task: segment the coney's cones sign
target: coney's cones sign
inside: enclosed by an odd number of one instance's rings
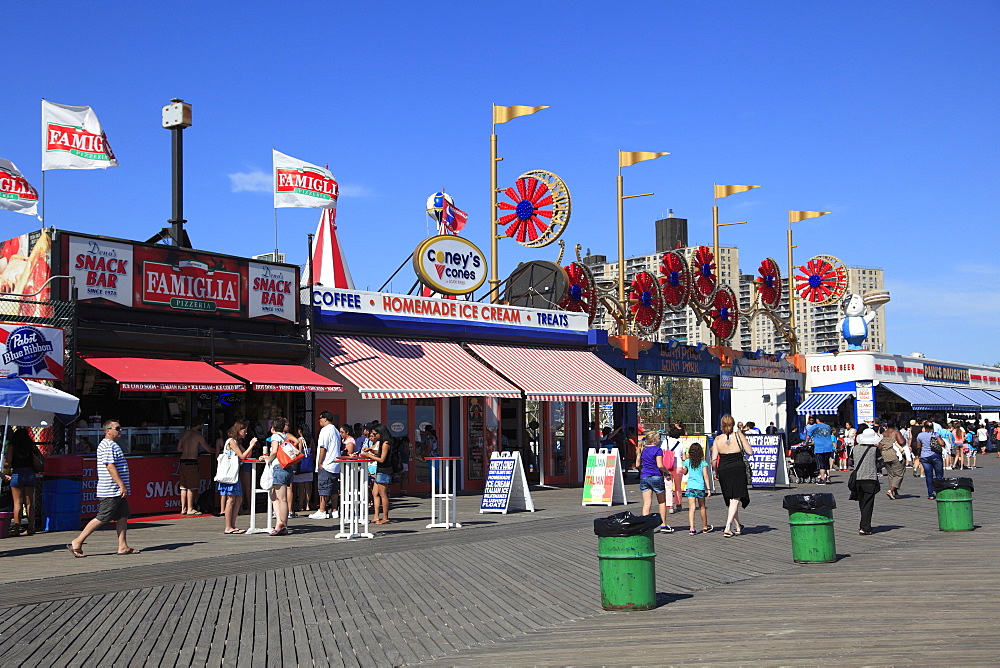
[[[274,207],[302,207],[332,209],[336,208],[339,191],[338,183],[332,173],[328,170],[273,150],[273,173]]]
[[[96,115],[90,107],[62,105],[42,100],[42,170],[57,169],[104,169],[118,164]]]
[[[0,208],[16,212],[37,216],[38,193],[36,189],[32,186],[11,161],[0,158]]]

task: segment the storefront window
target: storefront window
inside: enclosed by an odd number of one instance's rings
[[[414,411],[415,433],[411,440],[417,444],[418,452],[425,455],[429,453],[431,446],[429,442],[430,438],[425,428],[435,429],[437,400],[424,398],[426,399],[413,399]],[[430,483],[427,461],[419,460],[410,464],[416,463],[416,482],[421,483]],[[433,437],[439,439],[438,444],[439,456],[444,454],[443,444],[441,444],[439,435]]]
[[[527,443],[522,446],[521,452],[526,472],[531,473],[536,473],[536,464],[542,448],[542,436],[541,427],[543,415],[541,411],[543,406],[540,402],[528,400],[525,404],[525,423],[527,438]]]
[[[567,445],[567,432],[566,428],[567,408],[565,402],[549,402],[549,417],[548,426],[551,446],[549,450],[549,455],[545,472],[546,476],[562,476],[566,474]]]
[[[486,451],[485,415],[486,409],[483,397],[469,397],[467,401],[467,434],[468,464],[468,479],[473,480],[480,480],[484,478],[485,464],[487,456]]]

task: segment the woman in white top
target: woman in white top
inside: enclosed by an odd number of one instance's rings
[[[234,483],[217,483],[217,488],[221,498],[222,509],[225,520],[225,534],[243,534],[245,530],[237,529],[235,523],[244,492],[242,483],[238,480]],[[227,455],[230,451],[241,460],[248,457],[257,441],[256,437],[252,438],[248,446],[244,450],[243,441],[246,436],[249,424],[246,420],[237,420],[228,432],[228,438],[224,444],[224,450]],[[248,492],[253,494],[252,485]]]

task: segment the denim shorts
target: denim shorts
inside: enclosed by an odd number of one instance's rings
[[[374,481],[376,484],[387,485],[391,484],[392,480],[391,474],[379,473],[375,473]]]
[[[283,468],[275,466],[273,470],[272,486],[286,486],[290,485],[293,477],[293,474]]]
[[[640,483],[639,487],[642,492],[650,490],[657,494],[661,494],[665,493],[665,482],[663,476],[648,476],[640,479]]]
[[[17,468],[12,471],[10,482],[10,487],[15,488],[28,488],[35,487],[37,483],[36,475],[32,468]]]

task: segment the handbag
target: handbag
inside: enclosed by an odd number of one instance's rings
[[[741,443],[740,454],[745,467],[745,471],[746,479],[748,485],[752,485],[752,481],[753,477],[752,468],[747,460],[746,455]],[[744,436],[741,432],[737,439],[739,441],[741,435],[745,440],[745,434]],[[751,448],[752,451],[752,445]]]
[[[227,449],[217,457],[217,469],[214,481],[225,484],[233,484],[238,483],[240,462],[232,450]]]
[[[260,476],[259,489],[268,490],[273,486],[273,463],[266,463]]]
[[[933,435],[930,440],[929,445],[930,448],[935,454],[942,455],[944,450],[943,443],[942,439],[938,435]]]
[[[44,458],[37,446],[34,445],[32,455],[32,466],[33,470],[36,474],[44,472],[45,464]]]
[[[305,457],[304,453],[298,451],[297,444],[289,440],[284,440],[277,448],[276,455],[279,465],[283,468],[287,469],[300,461]]]

